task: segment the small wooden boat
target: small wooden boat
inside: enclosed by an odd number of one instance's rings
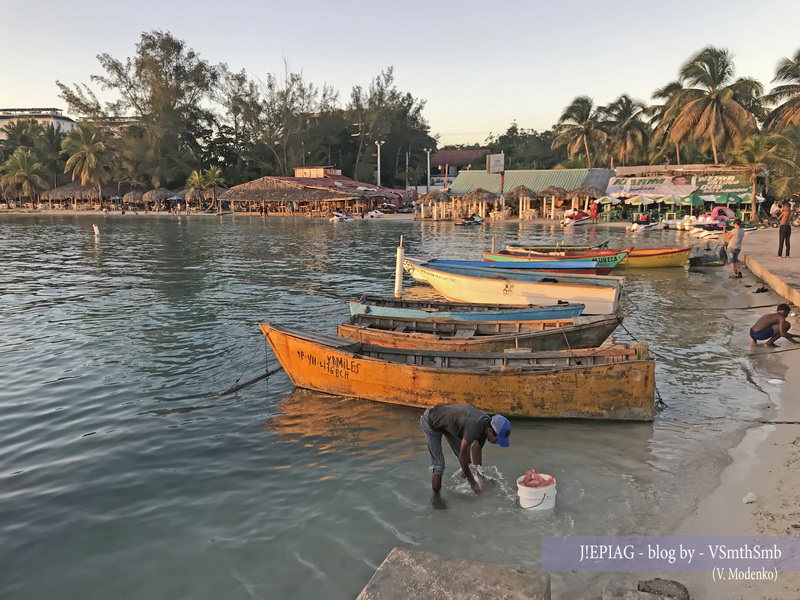
[[[533,303],[539,304],[556,303],[560,301],[586,304],[585,314],[616,314],[624,280],[622,277],[524,272],[516,271],[509,273],[489,268],[440,266],[435,268],[406,257],[404,261],[404,268],[415,280],[429,284],[449,300],[464,302],[524,304]]]
[[[607,248],[609,240],[607,240],[595,245],[578,245],[562,244],[538,245],[507,245],[506,250],[513,252],[536,252],[540,253],[553,251],[574,250],[597,250]]]
[[[534,350],[567,350],[573,348],[588,348],[600,346],[611,334],[623,318],[613,315],[576,317],[572,319],[540,320],[536,321],[469,321],[445,319],[415,319],[366,315],[355,315],[338,327],[338,336],[378,346],[422,350],[460,352],[501,352],[508,348],[528,348]]]
[[[385,298],[371,295],[365,295],[357,300],[349,302],[351,315],[366,314],[392,317],[451,319],[478,321],[523,321],[547,319],[565,319],[579,316],[585,308],[583,304],[566,303],[545,305],[536,305],[532,304],[518,305],[451,302],[447,301]]]
[[[498,353],[432,352],[388,348],[370,345],[344,338],[312,333],[265,323],[260,326],[280,363],[295,386],[340,396],[362,398],[375,401],[423,408],[442,403],[458,403],[469,404],[490,413],[498,412],[508,416],[533,417],[607,419],[650,421],[654,418],[655,363],[646,345],[625,346],[621,345],[589,349],[535,352],[522,350]]]
[[[631,251],[621,265],[630,268],[681,267],[685,265],[692,250],[693,245],[683,247],[642,248]]]
[[[417,258],[427,264],[433,266],[442,265],[453,266],[476,267],[532,271],[541,271],[578,274],[579,275],[608,275],[613,270],[612,266],[604,265],[600,266],[594,261],[574,261],[570,260],[536,261],[472,261],[441,259]]]
[[[555,260],[584,261],[594,261],[599,266],[610,266],[615,267],[621,263],[634,248],[630,247],[624,250],[557,250],[538,253],[531,252],[511,251],[507,250],[494,253],[484,251],[482,254],[485,261],[551,261]]]

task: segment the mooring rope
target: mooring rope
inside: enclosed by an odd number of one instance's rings
[[[663,399],[654,381],[654,390],[657,398],[656,405],[657,408],[660,409],[668,408],[668,406],[663,400]],[[635,342],[639,343],[643,343],[632,334],[625,326],[621,321],[620,326]],[[648,344],[648,349],[653,355],[662,360],[667,361],[666,357],[660,355],[651,349]]]
[[[240,384],[239,382],[256,355],[260,351],[260,346],[253,354],[248,361],[238,379],[237,378],[232,386],[224,391],[219,393],[218,396],[223,396],[231,394],[243,388],[253,384],[272,375],[282,370],[281,365],[275,368],[270,370],[267,349],[266,337],[264,337],[265,365],[266,372],[250,380]]]

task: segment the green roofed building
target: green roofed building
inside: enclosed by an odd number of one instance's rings
[[[549,187],[557,187],[569,191],[584,186],[592,186],[604,191],[610,179],[614,175],[614,171],[607,169],[555,169],[551,170],[506,170],[503,191],[507,192],[519,186],[524,186],[534,192],[538,192]],[[448,194],[452,196],[462,196],[476,189],[483,189],[495,194],[500,194],[501,175],[475,170],[460,171],[448,190]]]

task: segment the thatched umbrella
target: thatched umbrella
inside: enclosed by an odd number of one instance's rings
[[[508,192],[505,192],[504,195],[507,199],[514,199],[519,200],[525,198],[533,199],[537,197],[537,195],[534,191],[527,187],[523,185],[519,185],[513,189]]]
[[[122,201],[125,204],[133,204],[142,202],[143,196],[143,192],[139,191],[132,191],[127,193],[123,196]]]
[[[494,194],[485,189],[481,188],[476,189],[471,191],[461,197],[461,199],[470,203],[475,202],[479,203],[486,202],[493,202],[497,199],[497,195]]]
[[[117,190],[116,186],[105,185],[99,192],[97,184],[81,185],[79,181],[75,181],[41,193],[39,197],[50,202],[62,202],[66,200],[72,200],[77,207],[77,201],[96,202],[101,202],[103,197],[110,197],[116,194]]]
[[[551,218],[555,218],[555,208],[556,200],[559,200],[559,207],[563,204],[563,200],[567,193],[565,189],[557,186],[549,186],[537,192],[537,198],[542,199],[544,203],[543,205],[546,210],[547,204],[547,198],[552,198],[553,209],[551,212]]]
[[[419,201],[424,202],[446,202],[450,200],[450,196],[441,190],[435,189],[423,194],[419,197]]]
[[[144,193],[142,198],[143,202],[148,203],[152,202],[155,203],[161,202],[167,199],[173,195],[173,192],[165,188],[159,188]]]
[[[503,195],[508,199],[518,201],[519,213],[520,218],[531,210],[531,201],[537,197],[537,194],[529,188],[523,185],[520,185]]]
[[[567,193],[566,198],[572,200],[580,200],[581,198],[585,198],[585,202],[584,209],[588,209],[589,200],[604,197],[605,192],[593,186],[587,185],[583,185]]]
[[[565,189],[560,187],[554,186],[549,186],[537,192],[536,196],[539,198],[553,197],[554,198],[561,199],[565,198],[567,193]]]

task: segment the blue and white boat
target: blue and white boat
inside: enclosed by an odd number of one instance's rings
[[[414,299],[398,299],[369,295],[365,295],[350,303],[350,311],[351,315],[368,314],[379,316],[412,318],[419,319],[427,318],[484,321],[516,321],[573,318],[581,315],[585,305],[579,304],[527,305],[516,306],[512,305],[469,303]]]
[[[430,266],[424,261],[406,256],[403,267],[415,280],[429,284],[448,300],[459,302],[505,304],[537,304],[544,305],[562,302],[585,304],[585,313],[590,314],[611,314],[617,311],[624,281],[624,277],[567,274],[538,272],[502,271],[495,268],[476,267]]]

